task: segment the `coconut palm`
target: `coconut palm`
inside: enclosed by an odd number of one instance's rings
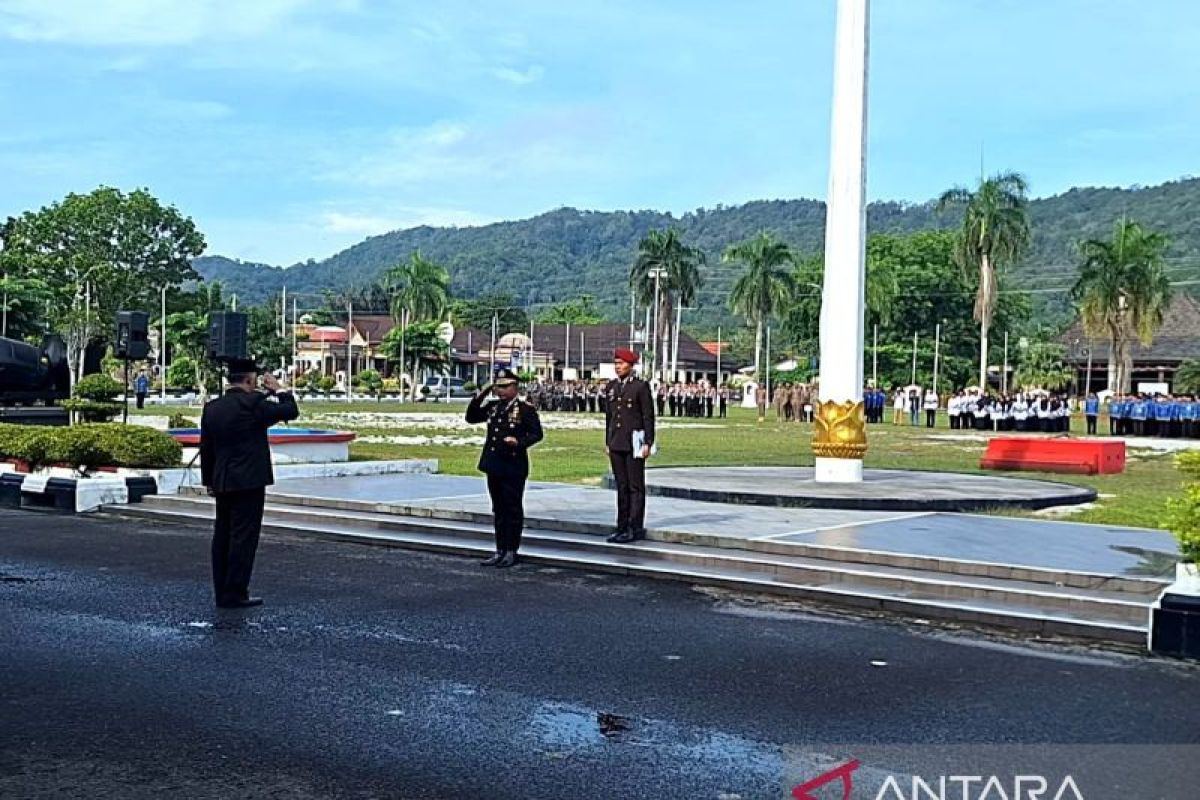
[[[1019,260],[1030,243],[1030,230],[1027,207],[1027,183],[1023,175],[1007,171],[982,180],[974,192],[960,186],[950,189],[940,197],[937,206],[939,213],[954,206],[963,208],[963,219],[958,238],[956,257],[963,269],[978,270],[978,284],[974,307],[974,320],[980,324],[980,349],[979,386],[986,386],[987,375],[989,331],[998,300],[997,269]]]
[[[683,243],[676,228],[664,230],[651,230],[639,241],[637,257],[630,271],[630,284],[640,302],[649,305],[658,300],[657,316],[658,320],[654,335],[656,363],[661,366],[665,359],[658,356],[659,344],[667,341],[666,331],[670,328],[675,303],[686,306],[692,303],[703,282],[699,269],[707,260],[701,250]],[[657,296],[655,274],[659,274]]]
[[[1163,265],[1163,253],[1168,242],[1163,234],[1144,230],[1137,222],[1122,220],[1116,223],[1111,240],[1089,240],[1081,243],[1082,267],[1072,294],[1078,306],[1085,331],[1090,335],[1107,338],[1110,344],[1109,367],[1109,389],[1123,393],[1129,391],[1131,380],[1131,343],[1136,338],[1148,347],[1161,323],[1170,299],[1170,283]]]
[[[419,251],[414,251],[408,260],[390,268],[384,273],[383,284],[390,296],[390,312],[398,324],[403,324],[404,311],[408,313],[408,321],[439,320],[445,315],[449,302],[449,274],[444,267],[423,257]]]
[[[796,259],[788,245],[773,238],[770,234],[763,232],[751,239],[728,247],[722,257],[723,262],[739,262],[747,265],[747,270],[734,284],[729,299],[730,307],[755,327],[755,347],[754,360],[756,381],[761,381],[761,356],[765,320],[786,308],[795,291],[795,282],[792,269]]]

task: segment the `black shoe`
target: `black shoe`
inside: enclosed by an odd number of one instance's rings
[[[488,567],[494,566],[498,566],[506,554],[500,550],[490,557],[480,562],[480,565]]]
[[[612,543],[616,542],[617,538],[627,533],[628,531],[627,527],[618,526],[606,539],[607,542]]]
[[[612,543],[623,544],[627,544],[635,541],[633,533],[629,531],[624,531],[609,538],[608,541]]]
[[[263,605],[263,599],[260,597],[248,597],[244,598],[221,601],[217,603],[218,608],[229,609],[238,609],[256,607]]]
[[[516,552],[508,551],[503,554],[503,558],[495,565],[499,568],[508,568],[512,567],[518,563],[518,557]]]

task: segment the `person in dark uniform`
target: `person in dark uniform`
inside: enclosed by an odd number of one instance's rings
[[[645,465],[653,447],[655,432],[655,409],[649,383],[633,376],[633,368],[639,359],[636,352],[622,348],[614,352],[614,365],[617,377],[607,385],[608,406],[605,443],[616,485],[617,503],[617,521],[614,533],[607,538],[609,542],[625,544],[645,537]],[[634,438],[640,439],[640,447],[635,451]]]
[[[519,379],[510,369],[498,370],[492,386],[483,386],[469,403],[466,412],[466,422],[475,424],[487,422],[487,435],[477,469],[486,474],[488,489],[492,504],[496,545],[496,553],[481,563],[485,566],[511,567],[517,563],[524,521],[523,502],[526,481],[529,473],[528,449],[542,440],[543,432],[537,411],[531,404],[518,399]],[[496,399],[485,403],[489,393],[494,393]]]
[[[215,499],[216,512],[211,550],[215,604],[222,608],[244,608],[261,605],[261,598],[251,597],[248,591],[261,529],[266,487],[274,482],[267,431],[273,424],[294,420],[300,415],[293,394],[282,390],[277,378],[267,372],[262,379],[263,392],[257,389],[259,368],[251,361],[236,361],[229,364],[228,387],[224,395],[208,403],[202,412],[200,446],[202,483]]]

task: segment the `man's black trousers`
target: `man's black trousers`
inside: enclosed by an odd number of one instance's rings
[[[488,474],[486,479],[492,506],[497,552],[518,552],[521,540],[524,521],[523,501],[526,479],[522,476],[505,476]]]
[[[610,463],[616,484],[617,504],[617,528],[621,530],[641,531],[644,527],[646,495],[645,484],[645,459],[634,458],[632,452],[610,452]]]
[[[215,493],[216,516],[211,550],[215,599],[220,603],[246,599],[260,536],[265,498],[265,487],[251,490],[228,492]]]
[[[145,403],[147,396],[145,393],[136,393],[136,409],[144,409]]]

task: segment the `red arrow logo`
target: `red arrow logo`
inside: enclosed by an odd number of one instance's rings
[[[852,788],[852,773],[860,767],[860,761],[856,759],[848,762],[805,783],[795,787],[792,791],[792,795],[795,800],[819,800],[809,792],[817,789],[840,778],[842,782],[842,800],[850,800]]]

